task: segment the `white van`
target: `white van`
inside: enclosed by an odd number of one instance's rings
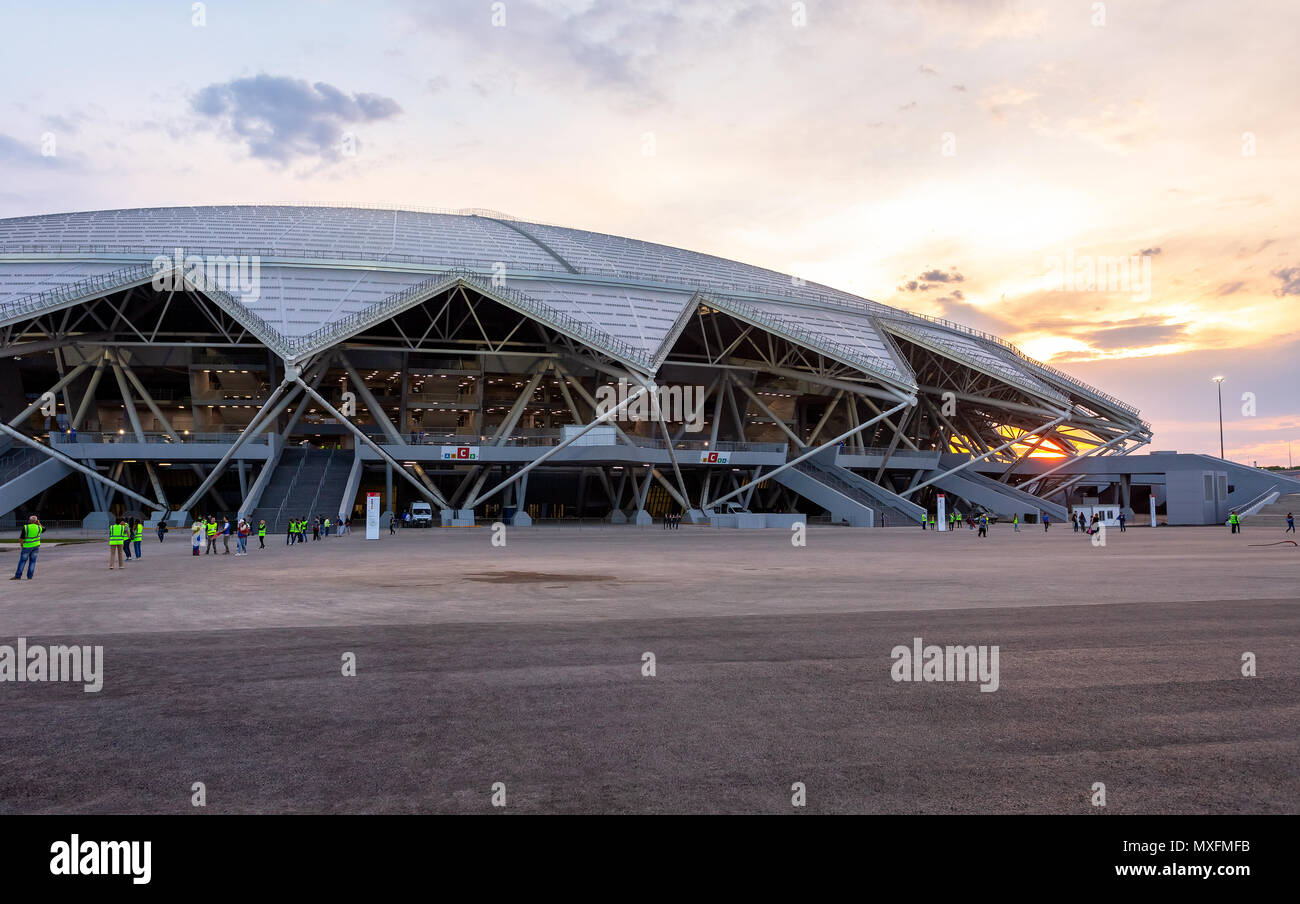
[[[422,527],[427,528],[432,526],[433,520],[433,516],[431,506],[428,502],[415,502],[410,506],[411,520],[408,526],[415,527]]]

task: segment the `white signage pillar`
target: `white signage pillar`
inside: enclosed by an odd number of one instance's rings
[[[375,540],[379,539],[380,505],[381,498],[378,492],[368,492],[366,502],[366,540]]]
[[[940,492],[937,496],[937,511],[936,515],[937,521],[937,529],[940,531],[946,531],[946,495]]]

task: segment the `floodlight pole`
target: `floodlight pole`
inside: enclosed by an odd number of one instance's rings
[[[1219,430],[1220,436],[1220,456],[1221,460],[1225,460],[1224,434],[1223,425],[1222,400],[1222,384],[1225,377],[1220,376],[1212,378],[1217,387],[1218,403]]]

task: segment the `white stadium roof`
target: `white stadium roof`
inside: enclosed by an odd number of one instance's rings
[[[148,280],[158,255],[246,255],[258,259],[257,292],[245,294],[227,286],[225,301],[244,310],[232,312],[280,354],[294,358],[339,341],[357,326],[383,319],[446,288],[453,278],[645,371],[656,371],[690,313],[703,302],[896,386],[915,391],[917,381],[893,341],[914,342],[1058,405],[1073,394],[1087,405],[1136,415],[1136,409],[1039,362],[1034,362],[998,338],[946,322],[935,321],[781,273],[709,255],[626,238],[521,221],[487,211],[444,212],[342,206],[240,205],[107,210],[0,219],[0,326]]]

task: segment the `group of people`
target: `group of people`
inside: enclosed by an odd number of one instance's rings
[[[1071,513],[1069,517],[1074,532],[1090,536],[1098,532],[1104,525],[1105,520],[1100,512],[1094,512],[1089,519],[1082,511]],[[1120,532],[1126,532],[1126,513],[1121,509],[1117,515],[1117,519]]]
[[[987,537],[990,521],[987,513],[965,515],[959,510],[947,512],[947,530],[951,532],[960,529],[962,525],[966,524],[968,530],[976,532],[978,537]],[[921,526],[923,530],[927,529],[937,531],[938,526],[935,514],[930,513],[923,516]],[[1012,524],[1015,532],[1019,532],[1020,528],[1019,514],[1012,515]]]
[[[133,558],[132,551],[134,549],[134,558],[138,561],[142,559],[142,547],[144,524],[143,520],[132,517],[119,516],[109,527],[109,570],[124,569],[125,563]]]
[[[291,519],[286,526],[286,545],[305,542],[307,532],[310,528],[313,541],[319,541],[322,536],[329,537],[332,529],[336,531],[336,536],[342,536],[350,533],[350,519],[341,519],[332,520],[325,516],[318,516],[313,519]]]
[[[664,515],[663,524],[665,530],[678,530],[682,519],[682,513],[678,512],[669,512]]]
[[[206,542],[206,550],[203,554],[230,554],[229,542],[232,535],[236,538],[236,556],[247,555],[247,542],[256,529],[260,547],[265,549],[266,522],[262,519],[255,529],[247,518],[240,517],[236,524],[232,526],[230,519],[223,516],[219,524],[215,515],[210,515],[205,518],[201,516],[195,519],[192,526],[192,555],[199,556]],[[218,553],[217,546],[218,538],[222,543],[223,551]],[[160,542],[164,536],[160,531]]]

